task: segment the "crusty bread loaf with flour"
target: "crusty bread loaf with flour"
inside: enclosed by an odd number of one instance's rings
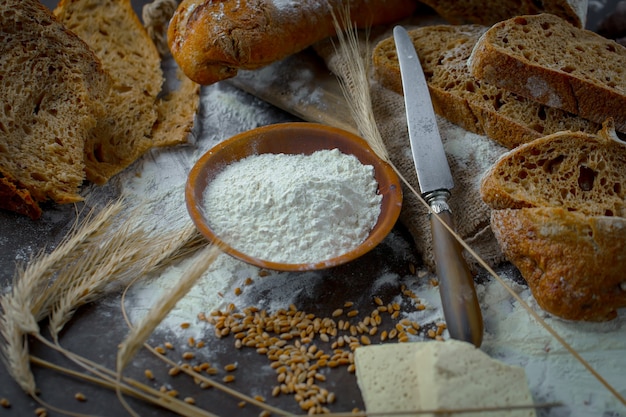
[[[561,110],[549,107],[517,95],[494,85],[478,80],[470,74],[467,62],[473,48],[480,37],[489,28],[481,25],[431,25],[410,30],[409,34],[417,51],[429,88],[434,109],[436,113],[469,131],[489,137],[506,147],[511,148],[549,134],[564,130],[579,131],[594,133],[600,129],[600,125]],[[384,86],[400,94],[404,93],[394,39],[390,37],[379,42],[374,49],[372,56],[375,77]]]
[[[83,146],[85,138],[105,112],[102,103],[109,91],[110,81],[96,56],[84,42],[58,22],[48,10],[36,0],[7,0],[0,3],[0,98],[3,110],[0,114],[0,206],[36,218],[42,215],[38,203],[50,199],[60,204],[80,201],[79,189],[84,180]]]
[[[344,2],[337,0],[324,1],[320,0],[281,1],[275,0],[182,0],[169,25],[168,40],[173,57],[187,76],[201,84],[209,84],[235,76],[239,69],[256,69],[296,53],[317,42],[335,34],[332,12],[338,13]],[[349,0],[351,20],[361,27],[390,23],[411,15],[418,5],[417,0]]]
[[[626,47],[590,31],[581,29],[556,16],[549,14],[516,17],[493,25],[479,40],[469,60],[470,70],[475,77],[552,107],[557,107],[598,123],[603,123],[606,118],[613,117],[617,131],[626,131]]]
[[[610,120],[598,134],[559,132],[520,146],[506,154],[485,174],[481,184],[481,196],[486,203],[493,208],[491,226],[504,254],[521,272],[538,303],[543,309],[562,318],[574,320],[602,321],[615,318],[617,309],[626,307],[626,211],[626,144],[618,139]]]

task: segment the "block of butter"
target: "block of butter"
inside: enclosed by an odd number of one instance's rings
[[[526,406],[534,404],[532,398],[523,368],[506,364],[490,357],[472,344],[454,340],[449,340],[444,342],[434,341],[407,343],[393,343],[360,347],[355,350],[355,359],[357,382],[364,401],[367,413],[388,413],[433,410],[452,410],[457,409]],[[472,417],[493,417],[493,415],[511,417],[536,417],[534,408],[525,408],[492,412],[487,411],[471,413]],[[419,416],[435,416],[432,414],[419,414]],[[454,416],[454,413],[437,415]]]

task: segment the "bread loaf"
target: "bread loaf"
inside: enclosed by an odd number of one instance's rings
[[[474,46],[487,27],[479,25],[434,25],[417,28],[409,31],[425,74],[435,112],[445,118],[469,131],[486,136],[509,148],[558,131],[567,130],[595,133],[600,129],[600,125],[558,109],[552,108],[522,97],[491,84],[478,80],[471,75],[467,66],[467,61]],[[394,39],[390,37],[379,42],[374,49],[372,56],[375,76],[382,85],[400,94],[403,90]]]
[[[35,0],[7,0],[0,3],[0,98],[3,110],[0,114],[0,191],[4,197],[0,199],[0,207],[16,211],[37,218],[42,213],[37,203],[51,199],[59,203],[70,203],[82,200],[78,192],[84,180],[83,146],[85,138],[103,114],[102,102],[108,93],[110,82],[97,58],[86,44],[57,21],[48,9]]]
[[[617,131],[626,131],[626,47],[590,31],[577,28],[559,17],[548,14],[520,16],[495,24],[479,40],[469,60],[470,70],[475,77],[544,104],[561,109],[602,124],[607,117],[613,117]]]
[[[456,24],[472,23],[490,26],[496,23],[516,16],[545,13],[550,13],[558,16],[581,28],[585,25],[587,10],[587,0],[548,0],[540,1],[526,0],[512,1],[490,0],[485,1],[467,0],[420,0],[431,7],[441,16],[451,23]]]
[[[564,319],[598,321],[613,319],[616,315],[616,309],[626,307],[626,250],[626,144],[617,139],[612,124],[608,121],[598,134],[559,132],[520,146],[506,154],[485,174],[481,184],[481,196],[486,203],[493,208],[491,226],[504,254],[521,272],[538,303],[545,310]]]
[[[332,12],[342,6],[343,2],[339,0],[310,0],[290,1],[268,0],[183,0],[169,24],[168,41],[173,57],[187,76],[201,84],[209,84],[235,76],[239,69],[257,69],[302,50],[316,42],[335,34]],[[389,23],[410,15],[417,7],[417,0],[349,0],[351,20],[361,27]]]

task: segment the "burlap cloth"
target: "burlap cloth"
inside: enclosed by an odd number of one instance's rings
[[[503,256],[489,226],[490,210],[480,198],[479,188],[481,176],[506,149],[486,137],[468,132],[437,115],[439,128],[455,183],[449,202],[459,236],[484,260],[493,267],[503,261]],[[368,72],[373,113],[390,160],[400,173],[415,189],[419,191],[416,173],[411,153],[403,97],[387,89],[376,82],[370,64]],[[399,219],[411,234],[426,266],[433,269],[434,263],[428,210],[415,194],[403,185],[403,205]],[[335,46],[338,40],[328,40],[315,45],[315,50],[324,60],[329,69],[340,78],[348,77],[344,58]],[[379,41],[391,35],[390,29],[371,36],[369,41],[365,42],[365,35],[361,33],[361,47],[363,51],[373,48]],[[472,266],[477,266],[476,259],[466,252],[466,257]]]

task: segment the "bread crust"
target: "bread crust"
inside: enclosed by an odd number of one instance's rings
[[[0,171],[0,208],[22,214],[27,216],[34,220],[40,219],[42,211],[38,203],[34,201],[28,190],[25,188],[18,186],[14,180],[4,175]]]
[[[483,35],[476,45],[469,60],[472,76],[543,104],[561,109],[601,124],[609,117],[613,118],[617,131],[626,131],[626,73],[622,74],[626,65],[626,47],[590,31],[575,27],[554,15],[542,14],[520,16],[495,24]]]
[[[171,20],[168,30],[168,41],[173,57],[185,74],[197,83],[206,85],[235,76],[239,69],[256,69],[296,53],[321,40],[335,34],[332,11],[338,12],[342,2],[338,0],[310,0],[288,1],[256,0],[183,0]],[[350,18],[360,27],[389,23],[411,15],[417,7],[417,0],[349,0]]]
[[[491,223],[495,235],[505,255],[519,270],[527,282],[531,291],[541,308],[550,313],[568,320],[605,321],[616,317],[617,309],[626,307],[626,250],[626,219],[621,217],[589,216],[576,212],[571,212],[559,207],[540,207],[534,208],[497,210],[492,212]]]

